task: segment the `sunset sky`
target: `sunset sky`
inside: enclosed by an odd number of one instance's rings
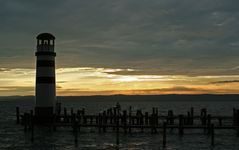
[[[39,33],[49,32],[56,36],[56,45],[55,49],[57,54],[56,60],[57,70],[57,95],[89,95],[138,94],[239,94],[239,0],[233,0],[109,0],[6,0],[1,2],[0,9],[0,96],[23,95],[34,95],[35,81],[35,63],[36,37]]]

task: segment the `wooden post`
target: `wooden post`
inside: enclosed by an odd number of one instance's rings
[[[209,113],[207,116],[208,124],[211,124],[211,115]]]
[[[74,111],[72,107],[71,110],[71,115],[73,115]]]
[[[131,129],[132,121],[132,107],[130,105],[129,110],[129,133],[131,133]]]
[[[56,104],[56,111],[55,111],[58,117],[61,113],[61,104],[62,103],[58,102]]]
[[[135,116],[132,116],[131,119],[131,124],[134,125],[135,125]]]
[[[148,122],[149,119],[148,116],[148,112],[145,112],[145,125],[148,125],[149,124],[149,120]]]
[[[136,113],[136,125],[139,125],[139,110],[137,110]]]
[[[96,121],[96,125],[99,125],[99,116],[95,116]]]
[[[83,124],[87,124],[87,118],[83,112],[82,116],[83,120]]]
[[[34,140],[34,118],[32,117],[34,117],[32,113],[30,117],[31,125],[31,142],[35,141]]]
[[[85,115],[85,108],[82,108],[82,114]]]
[[[156,112],[153,116],[153,129],[154,133],[157,133],[157,127],[156,129],[158,117]]]
[[[93,116],[90,116],[90,124],[93,124]]]
[[[99,125],[98,123],[99,132],[101,132],[102,120],[101,113],[100,112],[98,117],[99,119],[98,121]]]
[[[144,130],[143,125],[144,127],[144,117],[141,109],[140,112],[140,122],[141,128],[141,132],[145,131]]]
[[[168,113],[169,120],[168,124],[173,125],[174,123],[174,119],[173,110],[169,110]]]
[[[19,124],[20,122],[20,114],[19,107],[16,107],[16,121],[17,119],[16,123]]]
[[[116,119],[117,111],[115,106],[113,109],[114,113],[113,111],[114,121],[114,125],[116,123]]]
[[[164,122],[163,125],[163,148],[166,148],[166,131],[167,127],[166,126],[166,122]]]
[[[151,128],[151,132],[153,135],[154,131],[154,114],[151,114],[149,118],[149,123]]]
[[[168,110],[168,113],[166,121],[167,121],[167,124],[171,124],[172,111],[173,110]]]
[[[110,122],[110,124],[113,124],[113,112],[111,107],[109,110]]]
[[[219,126],[222,126],[222,118],[220,117],[218,118],[219,124]]]
[[[211,128],[210,125],[211,127],[211,116],[212,115],[208,114],[207,119],[208,120],[207,123],[208,134],[210,134],[211,130],[210,132]]]
[[[158,116],[159,112],[158,114],[158,108],[155,108],[156,115]]]
[[[206,121],[207,117],[206,119],[207,115],[207,111],[204,107],[202,110],[201,108],[201,115],[202,125],[206,125]]]
[[[53,125],[53,131],[56,131],[56,127],[55,123],[57,122],[57,114],[53,114],[52,127]]]
[[[27,132],[27,113],[24,113],[24,118],[23,116],[24,120],[23,118],[24,126],[24,132]]]
[[[204,117],[203,112],[203,108],[202,110],[201,108],[200,113],[201,124],[204,125],[203,122],[203,115]]]
[[[34,142],[34,126],[33,124],[31,131],[31,142]]]
[[[204,107],[202,110],[201,108],[201,121],[202,125],[204,128],[204,133],[206,133],[207,123],[207,111]]]
[[[127,133],[127,111],[125,109],[123,112],[123,121],[124,129],[124,133]]]
[[[239,136],[239,110],[238,109],[234,110],[236,111],[235,118],[235,123],[237,132],[237,136]]]
[[[76,114],[74,112],[71,117],[72,119],[72,123],[75,123],[76,121]]]
[[[159,115],[158,112],[158,108],[156,108],[155,121],[155,125],[156,127],[159,123],[158,116]],[[157,130],[155,126],[155,128],[157,134]]]
[[[33,110],[30,110],[30,115],[33,116]]]
[[[73,113],[71,117],[72,117],[71,120],[73,131],[73,135],[74,133],[75,141],[74,139],[76,146],[78,142],[78,127],[76,119],[76,114]]]
[[[116,131],[116,145],[118,149],[119,147],[119,115],[117,113],[116,126],[117,126]]]
[[[67,115],[67,110],[64,106],[64,122],[68,122]]]
[[[74,114],[72,114],[71,119],[72,126],[74,127],[74,123],[76,122],[76,115]]]
[[[194,123],[194,107],[191,107],[191,119],[190,124],[193,125]]]
[[[77,121],[78,119],[79,124],[81,124],[81,114],[80,110],[77,110],[77,115],[76,113],[77,117]]]
[[[237,109],[233,108],[233,124],[235,127],[236,124],[236,119],[237,121],[236,117],[237,119],[236,114],[236,110]]]
[[[152,114],[153,114],[157,113],[155,111],[155,107],[153,107],[152,110]]]
[[[179,115],[179,135],[181,135],[182,137],[183,133],[183,115]]]
[[[211,146],[214,146],[214,124],[211,124]]]
[[[34,142],[34,124],[32,124],[31,131],[31,142]]]
[[[80,115],[81,113],[81,111],[79,110],[77,110],[77,115]]]
[[[188,110],[187,115],[186,123],[184,124],[189,125],[191,124],[191,114]]]
[[[204,120],[206,126],[207,118],[207,110],[208,109],[204,108]]]
[[[78,140],[78,124],[76,120],[74,127],[75,125],[74,129],[75,127],[75,143],[77,146]]]
[[[106,126],[107,122],[106,113],[104,110],[102,120],[103,132],[106,132]]]

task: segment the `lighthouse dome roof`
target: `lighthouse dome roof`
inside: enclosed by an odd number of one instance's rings
[[[55,38],[52,34],[48,33],[42,33],[40,34],[35,38],[39,39],[52,40],[56,39]]]

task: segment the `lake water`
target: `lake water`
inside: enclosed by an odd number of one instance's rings
[[[78,150],[76,149],[84,150],[107,149],[111,150],[115,149],[115,142],[116,140],[114,132],[98,133],[98,129],[92,128],[86,129],[82,129],[78,138],[78,145],[75,145],[73,133],[71,128],[58,128],[56,132],[52,132],[47,128],[35,128],[35,135],[34,142],[30,141],[31,136],[30,133],[24,133],[22,126],[16,124],[15,111],[15,107],[19,105],[21,113],[28,111],[34,107],[34,97],[0,97],[0,150]],[[161,114],[167,113],[167,110],[172,109],[175,114],[186,113],[191,107],[195,107],[195,115],[199,114],[201,108],[207,108],[209,113],[213,115],[232,115],[232,108],[239,108],[239,95],[217,96],[208,95],[200,96],[184,96],[172,95],[170,96],[104,96],[82,97],[57,97],[64,107],[78,109],[85,108],[87,114],[94,114],[113,106],[118,102],[121,104],[122,109],[128,109],[130,105],[135,109],[140,109],[151,112],[153,107],[158,107]],[[204,134],[202,130],[185,130],[184,136],[180,137],[176,129],[172,131],[168,131],[167,138],[167,150],[190,150],[194,149],[199,150],[205,150],[209,149],[220,150],[234,150],[239,149],[239,138],[234,130],[215,130],[215,146],[213,149],[210,145],[210,137]],[[162,149],[162,133],[154,134],[145,131],[144,134],[136,130],[129,134],[120,133],[120,149],[127,150],[155,150]]]

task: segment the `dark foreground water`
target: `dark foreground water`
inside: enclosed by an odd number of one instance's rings
[[[30,133],[25,134],[22,126],[15,124],[15,107],[19,106],[22,112],[32,109],[34,102],[34,97],[0,97],[0,150],[73,150],[78,149],[83,150],[106,149],[108,150],[115,149],[115,133],[110,131],[106,133],[98,133],[98,130],[94,128],[84,129],[79,133],[78,141],[78,145],[75,145],[74,141],[74,137],[70,128],[59,128],[57,132],[52,132],[47,128],[35,128],[35,137],[34,142],[31,142],[30,137]],[[144,111],[151,111],[152,107],[158,107],[162,114],[166,113],[168,109],[174,109],[175,114],[184,113],[192,107],[196,108],[194,113],[199,114],[200,108],[207,108],[209,113],[213,115],[232,115],[232,107],[239,108],[239,95],[217,96],[208,95],[198,96],[180,96],[172,95],[170,96],[112,96],[106,97],[102,96],[88,97],[58,97],[58,99],[62,104],[70,109],[72,107],[76,109],[85,108],[87,113],[97,113],[102,110],[111,107],[115,105],[117,101],[120,103],[123,109],[127,109],[130,105],[135,109],[141,109]],[[210,145],[210,137],[204,134],[202,130],[185,130],[185,135],[182,137],[178,136],[178,130],[168,131],[167,138],[167,150],[205,150],[209,149],[220,150],[235,150],[239,149],[239,138],[234,130],[215,130],[215,146],[213,149]],[[146,132],[142,133],[136,130],[129,134],[120,133],[120,149],[127,150],[155,150],[162,149],[162,134],[150,134],[150,132]]]

